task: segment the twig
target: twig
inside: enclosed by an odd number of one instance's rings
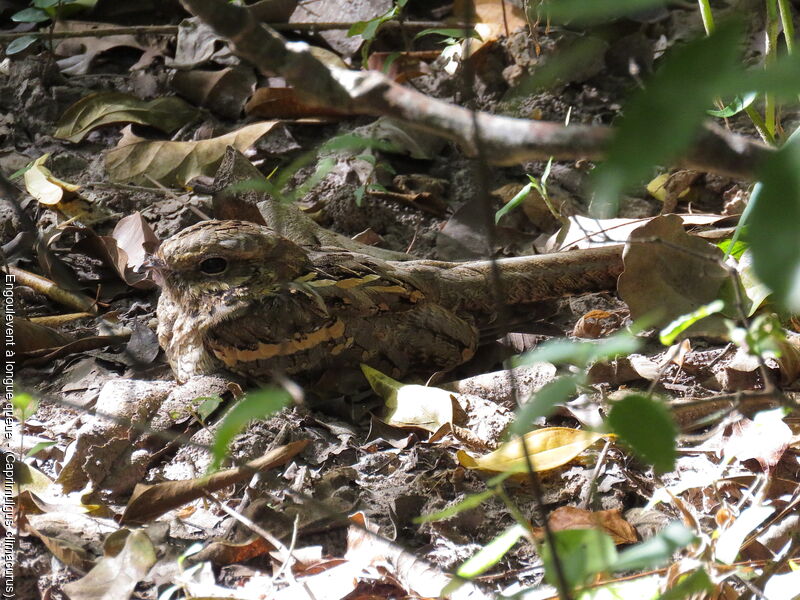
[[[63,39],[89,37],[105,37],[121,35],[176,35],[179,31],[179,26],[171,25],[144,25],[142,26],[116,27],[89,29],[77,31],[41,31],[17,32],[0,34],[0,43],[24,37],[31,37],[53,39]],[[276,31],[295,31],[308,32],[342,30],[348,30],[353,26],[352,22],[300,22],[296,23],[271,23],[265,24]],[[442,27],[444,23],[437,21],[404,21],[402,24],[394,21],[389,21],[382,24],[381,29],[399,29],[422,30],[430,28]]]
[[[23,285],[30,287],[48,297],[54,301],[82,312],[89,312],[93,314],[97,314],[97,307],[95,301],[87,296],[66,290],[58,286],[55,282],[43,277],[24,270],[17,267],[9,266],[8,273],[14,276],[18,285]]]

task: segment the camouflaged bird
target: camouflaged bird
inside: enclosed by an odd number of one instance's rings
[[[158,339],[178,380],[224,370],[259,381],[278,373],[311,383],[365,363],[393,377],[430,374],[456,366],[473,356],[482,330],[496,322],[496,310],[490,280],[492,262],[384,261],[376,257],[336,248],[305,249],[264,226],[242,221],[203,221],[177,234],[160,245],[156,259],[164,281],[158,304]],[[504,300],[511,305],[521,305],[574,293],[613,289],[622,267],[620,246],[496,261]]]

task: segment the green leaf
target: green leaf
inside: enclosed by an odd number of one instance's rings
[[[456,573],[459,577],[466,578],[473,578],[485,572],[498,563],[505,555],[517,542],[522,537],[526,535],[527,531],[525,527],[517,523],[515,523],[481,549],[476,554],[466,561],[457,569]]]
[[[610,567],[617,559],[617,553],[612,538],[598,529],[574,529],[554,532],[556,550],[567,582],[570,587],[584,584],[587,580],[595,574],[608,571]],[[557,581],[553,558],[553,551],[551,546],[545,542],[540,549],[545,568],[545,580],[552,585],[556,585]]]
[[[354,190],[354,195],[356,206],[360,208],[362,205],[364,196],[366,192],[366,188],[363,184]]]
[[[654,466],[657,471],[664,472],[673,470],[677,454],[676,447],[677,429],[671,414],[668,409],[662,402],[641,394],[630,394],[614,404],[607,419],[608,424],[621,440],[630,446],[637,455]]]
[[[461,28],[429,28],[421,31],[414,36],[413,40],[415,40],[428,35],[434,34],[441,35],[448,38],[463,39],[465,38],[465,29]],[[481,41],[482,39],[478,32],[474,29],[470,29],[468,32],[468,37]]]
[[[514,366],[521,366],[544,362],[549,362],[557,364],[570,364],[583,367],[599,360],[603,360],[633,353],[640,347],[641,343],[632,333],[624,331],[615,334],[603,340],[577,342],[565,339],[554,339],[543,344],[535,349],[511,360]]]
[[[706,111],[709,115],[722,118],[726,118],[731,117],[748,107],[754,102],[758,95],[758,92],[750,92],[742,96],[736,96],[733,101],[722,109],[718,110],[708,110]]]
[[[681,576],[676,584],[659,597],[658,600],[680,600],[691,597],[707,597],[707,594],[715,589],[715,586],[704,569],[701,568],[689,574]]]
[[[747,236],[753,255],[753,267],[758,278],[773,291],[773,299],[792,313],[800,313],[800,247],[798,231],[800,220],[800,130],[796,130],[778,152],[762,163],[760,170],[760,186],[756,186],[751,195],[750,203],[753,207],[748,222]]]
[[[655,165],[671,160],[691,142],[705,116],[705,110],[717,93],[720,85],[736,71],[741,39],[740,28],[727,23],[710,36],[692,41],[673,50],[656,73],[646,83],[646,87],[627,104],[609,149],[608,160],[594,171],[595,196],[592,203],[592,213],[599,217],[616,216],[619,196],[630,186],[647,176]]]
[[[524,201],[530,193],[534,186],[532,182],[527,184],[507,203],[496,212],[495,217],[495,223],[497,224],[503,216],[512,211]]]
[[[369,21],[360,21],[353,23],[347,32],[347,37],[352,37],[357,35],[361,35],[361,34],[366,28]]]
[[[537,418],[549,416],[557,405],[566,401],[576,394],[577,385],[583,382],[584,376],[571,375],[558,377],[545,385],[539,390],[533,394],[532,398],[517,411],[517,415],[510,429],[510,433],[514,435],[523,435],[532,429],[532,424]]]
[[[37,398],[27,393],[17,393],[15,392],[11,399],[11,404],[13,408],[13,412],[14,416],[18,421],[23,422],[32,416],[38,410],[39,402]]]
[[[212,447],[212,461],[209,467],[209,472],[217,470],[225,457],[229,445],[232,440],[250,421],[267,417],[277,412],[290,403],[291,399],[288,393],[283,388],[268,387],[261,390],[248,394],[226,413],[216,433]]]
[[[723,240],[716,245],[725,252],[725,260],[729,255],[738,260],[750,246],[744,241],[730,239],[728,240]]]
[[[618,560],[612,565],[612,570],[617,572],[623,571],[655,568],[671,561],[674,553],[678,550],[687,546],[696,540],[695,534],[679,521],[673,521],[653,537],[620,552]]]
[[[38,40],[38,37],[29,35],[17,38],[11,41],[11,43],[7,46],[5,51],[6,55],[10,56],[23,51],[29,47]]]
[[[199,397],[194,400],[194,402],[197,406],[194,410],[202,424],[205,423],[206,419],[219,407],[222,402],[222,398],[219,396],[213,396],[211,397]]]
[[[41,451],[47,448],[57,445],[58,442],[52,441],[50,442],[40,442],[36,444],[26,453],[25,457],[28,458],[34,456]]]
[[[440,511],[426,515],[422,515],[413,519],[414,523],[419,524],[448,519],[460,513],[477,507],[487,500],[497,495],[493,490],[486,490],[486,491],[474,494],[469,494],[461,501]]]
[[[720,313],[726,304],[721,300],[717,299],[696,309],[690,313],[681,316],[669,323],[660,333],[660,342],[666,346],[673,344],[676,339],[690,327],[699,321],[713,314]]]
[[[41,23],[50,20],[50,16],[43,10],[36,8],[26,8],[12,15],[11,20],[15,22],[30,23]]]

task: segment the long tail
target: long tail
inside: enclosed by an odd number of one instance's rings
[[[430,261],[414,261],[402,263],[403,270],[411,273],[442,305],[479,314],[491,314],[497,311],[497,298],[507,305],[517,305],[582,293],[615,289],[618,276],[622,271],[622,245],[617,245],[518,258],[498,259],[496,264],[500,278],[499,296],[493,287],[492,264],[489,260],[458,263]]]

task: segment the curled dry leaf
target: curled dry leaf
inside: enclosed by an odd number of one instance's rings
[[[116,92],[102,92],[88,95],[79,100],[68,108],[59,119],[54,136],[78,143],[91,131],[100,126],[116,123],[136,123],[154,127],[170,134],[198,117],[199,111],[178,97],[165,97],[147,101],[142,100],[131,94]]]
[[[525,458],[525,449],[527,449],[528,455],[535,471],[540,472],[557,468],[568,463],[597,441],[612,434],[597,433],[561,427],[548,427],[524,434],[525,447],[519,438],[505,443],[492,453],[476,458],[463,451],[458,452],[459,463],[466,468],[484,471],[522,473],[527,472],[527,462]]]
[[[452,392],[433,387],[403,384],[362,363],[361,368],[374,391],[385,400],[386,413],[383,419],[387,424],[397,427],[422,429],[434,433],[447,424],[452,424],[455,416],[460,410]]]
[[[50,155],[49,153],[41,156],[34,161],[30,168],[25,171],[24,176],[25,187],[29,194],[41,203],[50,206],[56,205],[63,199],[70,197],[79,190],[80,186],[63,181],[53,175],[51,171],[44,166]]]
[[[245,103],[252,93],[256,83],[256,77],[251,69],[239,66],[216,71],[204,71],[200,70],[184,71],[176,71],[169,83],[175,91],[195,104],[207,108],[216,114],[225,118],[237,119],[240,115]]]
[[[223,158],[227,146],[232,146],[243,152],[275,126],[278,121],[266,121],[249,125],[225,135],[205,140],[187,142],[148,140],[134,135],[128,126],[118,146],[106,153],[106,168],[112,181],[151,185],[153,181],[170,186],[183,185],[193,178],[201,175],[212,176]]]

